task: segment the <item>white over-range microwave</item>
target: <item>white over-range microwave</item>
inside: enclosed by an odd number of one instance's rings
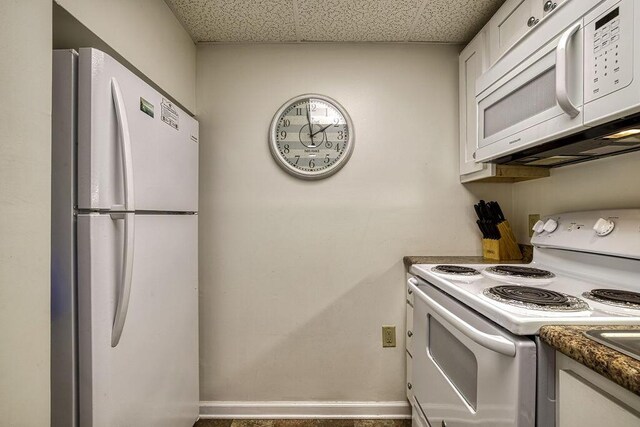
[[[475,155],[476,161],[492,161],[498,163],[554,167],[640,149],[640,0],[565,0],[554,13],[547,16],[477,80],[476,100],[478,115],[478,146]]]

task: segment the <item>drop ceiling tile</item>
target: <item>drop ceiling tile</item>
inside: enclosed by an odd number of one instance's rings
[[[299,19],[299,35],[302,41],[406,41],[408,33],[421,5],[423,0],[297,0],[297,8]]]
[[[199,42],[213,41],[222,42],[283,42],[296,40],[295,22],[293,4],[294,0],[165,0],[190,33],[194,41]]]
[[[409,37],[409,41],[465,42],[469,41],[482,27],[504,2],[504,0],[427,0],[425,7]]]

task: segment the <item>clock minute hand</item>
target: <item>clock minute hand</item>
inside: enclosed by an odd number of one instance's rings
[[[309,132],[310,138],[312,138],[312,134],[311,136],[312,131],[312,127],[310,117],[310,106],[308,102],[306,108],[307,117],[309,128]],[[313,141],[310,142],[313,143]]]
[[[315,136],[317,134],[322,132],[332,125],[333,124],[330,124],[322,128],[316,132],[311,134],[311,137]]]
[[[314,134],[312,133],[313,131],[311,122],[310,117],[310,102],[308,102],[307,105],[307,116],[309,128],[310,144],[310,148],[313,148],[317,146],[314,143],[313,136]]]

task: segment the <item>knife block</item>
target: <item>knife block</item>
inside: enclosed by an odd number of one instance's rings
[[[523,258],[523,257],[512,230],[508,222],[504,221],[497,225],[500,235],[500,239],[482,239],[483,258],[498,261],[519,260]]]

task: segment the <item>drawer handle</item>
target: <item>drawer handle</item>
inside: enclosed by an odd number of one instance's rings
[[[528,19],[527,24],[528,27],[532,27],[536,25],[539,21],[540,20],[535,17],[536,16],[532,16]]]
[[[413,290],[409,288],[408,290],[408,294],[410,295],[413,294]]]
[[[413,335],[413,333],[410,329],[407,333],[408,337],[412,337]]]
[[[547,1],[546,1],[543,7],[544,12],[548,12],[554,10],[557,5],[558,4],[550,0],[549,0]]]
[[[407,388],[410,390],[412,389],[412,385],[409,381],[407,384]]]

